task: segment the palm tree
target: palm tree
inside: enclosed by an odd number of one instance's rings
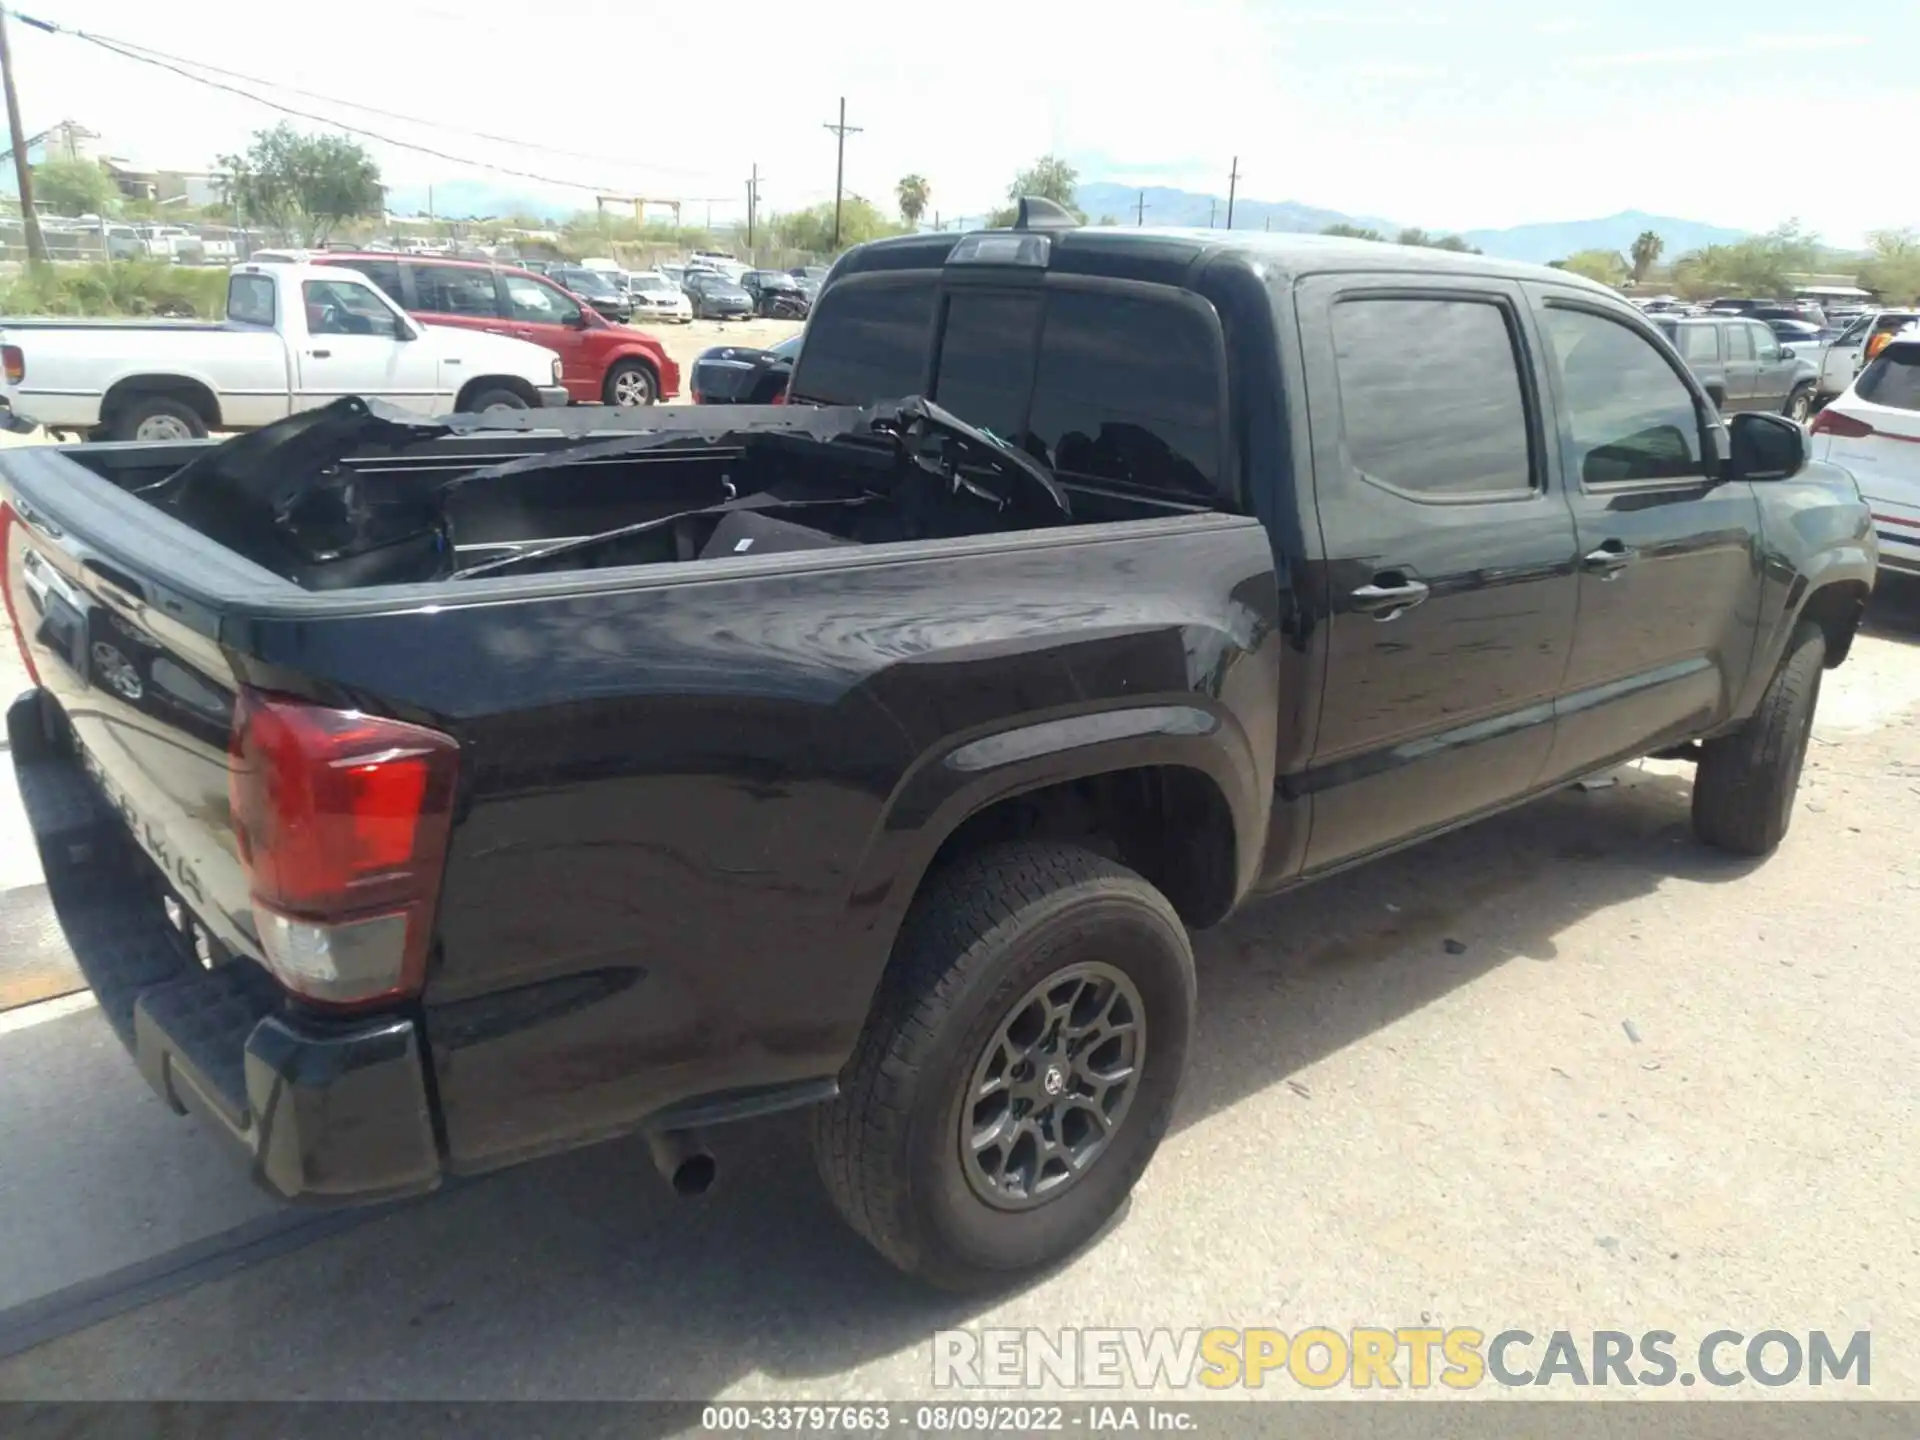
[[[1664,240],[1656,233],[1649,230],[1641,233],[1630,247],[1631,263],[1631,279],[1637,284],[1643,281],[1664,250]]]
[[[899,180],[896,187],[897,202],[900,213],[909,226],[916,226],[930,203],[931,195],[930,183],[922,176],[916,173],[907,175]]]

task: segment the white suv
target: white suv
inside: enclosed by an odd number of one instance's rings
[[[1819,413],[1810,427],[1815,458],[1828,460],[1851,471],[1872,511],[1882,570],[1920,576],[1920,323],[1907,326],[1867,365],[1848,390]]]

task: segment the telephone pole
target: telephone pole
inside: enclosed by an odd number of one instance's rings
[[[752,168],[752,174],[747,183],[747,247],[751,256],[755,243],[758,197],[758,186],[761,181],[755,163]]]
[[[1136,215],[1136,226],[1139,227],[1144,225],[1145,195],[1144,188],[1138,192]]]
[[[45,263],[49,259],[32,198],[31,171],[13,76],[10,47],[6,35],[4,19],[0,19],[0,79],[4,84],[5,99],[29,264]]]
[[[1218,203],[1216,198],[1210,197],[1210,204],[1209,223],[1208,228],[1214,228],[1216,223]]]
[[[860,133],[862,127],[850,126],[846,123],[846,98],[841,97],[839,103],[839,123],[825,122],[824,127],[834,132],[837,138],[836,178],[833,236],[833,248],[837,251],[840,245],[844,170],[844,144],[846,135],[850,133]]]
[[[1226,226],[1230,231],[1233,227],[1233,214],[1235,197],[1237,189],[1237,155],[1232,160],[1232,168],[1230,174],[1230,186],[1227,207],[1227,217]]]

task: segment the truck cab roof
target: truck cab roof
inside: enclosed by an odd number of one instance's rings
[[[1483,255],[1325,235],[1159,227],[1076,226],[907,235],[874,241],[846,253],[833,268],[830,281],[861,273],[945,268],[961,244],[995,236],[1044,236],[1048,242],[1044,267],[1052,272],[1183,285],[1198,265],[1225,256],[1279,277],[1328,272],[1402,271],[1415,268],[1458,274],[1552,281],[1619,299],[1617,292],[1571,272]]]

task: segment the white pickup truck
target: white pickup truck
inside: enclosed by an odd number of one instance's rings
[[[380,399],[426,414],[565,405],[560,358],[533,343],[471,330],[425,326],[409,317],[365,276],[337,267],[246,264],[230,270],[226,321],[217,324],[68,320],[0,322],[1,397],[17,419],[92,438],[149,441],[200,438],[211,432],[253,429],[350,394]]]

